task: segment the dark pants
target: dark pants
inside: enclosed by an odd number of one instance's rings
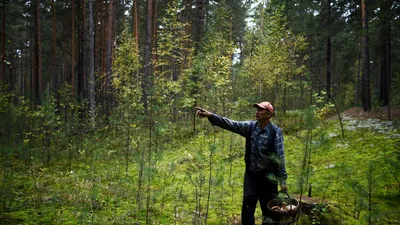
[[[269,217],[267,205],[269,201],[273,199],[277,195],[278,191],[276,182],[269,180],[266,172],[253,172],[246,169],[244,177],[244,192],[241,217],[242,217],[242,225],[255,225],[254,215],[256,209],[257,201],[260,201],[260,204],[263,216],[263,224],[270,224],[264,220]]]

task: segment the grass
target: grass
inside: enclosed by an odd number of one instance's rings
[[[127,160],[125,152],[125,136],[123,130],[110,134],[98,134],[85,137],[83,143],[76,139],[69,139],[68,145],[59,145],[69,149],[60,149],[65,155],[72,150],[74,154],[70,164],[65,160],[58,160],[48,164],[42,163],[38,153],[28,162],[13,154],[2,154],[2,168],[0,175],[3,181],[0,186],[2,201],[0,219],[0,224],[143,224],[148,215],[152,224],[192,224],[198,222],[212,224],[234,224],[235,218],[240,217],[244,163],[244,139],[228,132],[213,128],[204,120],[198,125],[203,132],[189,138],[170,138],[167,133],[158,133],[153,140],[158,140],[158,145],[154,144],[150,164],[144,164],[142,185],[139,190],[139,170],[142,151],[147,151],[148,141],[139,136],[133,138]],[[307,188],[303,187],[303,193],[299,192],[308,175],[308,183],[312,185],[313,202],[323,203],[320,209],[315,211],[312,217],[301,217],[302,224],[367,224],[369,215],[374,224],[396,223],[400,218],[397,208],[400,202],[399,195],[399,185],[396,180],[400,177],[399,152],[399,140],[390,138],[366,128],[346,132],[346,138],[342,139],[338,121],[328,120],[314,128],[310,148],[309,174],[303,168],[303,162],[307,133],[300,129],[301,118],[297,114],[294,128],[290,129],[291,123],[282,124],[291,132],[285,133],[285,142],[289,192],[293,195],[307,194]],[[368,197],[371,193],[372,212],[369,212]],[[256,214],[257,222],[261,221],[261,213],[258,207]],[[135,141],[141,140],[140,147]],[[211,179],[209,178],[211,160]],[[147,202],[149,210],[147,215]]]

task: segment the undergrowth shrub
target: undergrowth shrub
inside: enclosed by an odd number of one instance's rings
[[[277,117],[277,125],[280,126],[285,134],[295,134],[303,129],[304,120],[303,111],[299,110],[291,110],[289,111],[288,111],[284,114],[279,114]]]

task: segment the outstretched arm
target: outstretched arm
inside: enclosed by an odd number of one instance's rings
[[[250,121],[236,121],[217,115],[199,107],[196,107],[196,115],[197,115],[202,118],[208,118],[208,119],[212,125],[215,125],[230,131],[241,135],[245,137],[247,137],[248,136],[251,123]]]

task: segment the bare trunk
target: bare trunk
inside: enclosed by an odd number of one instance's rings
[[[148,159],[148,163],[147,161],[148,166],[147,170],[148,170],[147,178],[148,178],[147,190],[146,191],[147,195],[146,210],[146,225],[147,225],[151,224],[150,217],[150,213],[151,209],[150,205],[151,193],[151,188],[152,168],[152,164],[153,162],[151,160],[152,154],[152,150],[153,130],[153,118],[152,109],[150,109],[150,113],[149,130],[149,142]]]
[[[197,0],[195,1],[196,7],[196,13],[194,31],[195,50],[195,54],[197,54],[198,51],[200,46],[200,42],[204,34],[205,13],[204,0]]]
[[[35,10],[35,23],[34,44],[34,53],[33,57],[34,63],[33,68],[34,68],[32,76],[33,76],[33,80],[32,84],[33,94],[34,103],[38,105],[41,101],[42,84],[41,67],[41,43],[40,12],[40,2],[39,0],[35,0],[34,4]]]
[[[327,31],[326,48],[326,72],[325,70],[326,76],[326,89],[327,97],[330,98],[331,96],[331,41],[330,26],[331,6],[330,8],[331,0],[327,0],[327,11],[326,26],[328,33]]]
[[[151,64],[152,46],[152,25],[153,25],[152,21],[153,15],[152,10],[153,4],[153,0],[147,0],[147,9],[146,30],[145,42],[144,51],[144,75],[142,83],[143,93],[143,99],[144,109],[147,114],[148,111],[148,107],[149,89],[151,86],[150,81],[151,83],[152,68]]]
[[[368,26],[368,6],[367,8],[368,1],[366,0],[361,0],[362,4],[361,3],[362,9],[362,26],[363,30],[362,43],[362,95],[363,105],[364,111],[370,111],[372,110],[371,101],[370,84],[369,63],[369,47]]]
[[[145,151],[140,148],[140,143],[138,143],[138,151],[141,152],[141,158],[139,162],[139,166],[138,181],[137,193],[136,194],[137,210],[136,215],[138,215],[142,208],[142,204],[141,197],[143,182],[144,165],[145,157]]]
[[[89,91],[90,117],[93,118],[95,117],[95,77],[94,52],[94,33],[93,12],[93,0],[88,0],[89,14],[89,23],[88,48],[88,53],[89,53],[88,57],[89,66],[88,70],[89,74],[89,80],[88,85]]]
[[[157,0],[153,0],[153,6],[152,13],[153,11],[152,20],[152,45],[154,49],[152,51],[152,59],[154,73],[156,71],[157,61],[158,55],[154,53],[158,52],[157,51]]]
[[[133,0],[132,12],[133,24],[133,31],[135,39],[136,45],[136,49],[138,53],[139,43],[139,33],[138,16],[138,4],[137,0]]]
[[[78,96],[81,101],[87,97],[87,79],[86,75],[87,69],[87,64],[86,66],[87,60],[86,51],[87,44],[85,36],[86,36],[86,9],[85,0],[80,0],[80,6],[81,12],[79,18],[79,44],[78,42],[79,48],[78,63],[79,67],[78,72]]]
[[[326,89],[327,97],[330,98],[331,96],[331,37],[327,37],[326,44]]]
[[[3,0],[2,7],[2,21],[1,44],[1,59],[0,57],[1,63],[0,81],[0,82],[4,82],[5,80],[5,65],[6,67],[5,58],[6,60],[5,53],[5,23],[6,15],[5,6],[6,2],[4,1]]]
[[[380,32],[382,42],[381,51],[381,77],[380,98],[380,102],[382,106],[389,106],[390,97],[389,92],[391,84],[391,75],[392,71],[391,66],[391,1],[381,1],[380,6],[381,4],[381,34]],[[390,117],[390,114],[387,115]]]
[[[196,8],[196,12],[194,24],[193,28],[194,28],[193,34],[194,46],[195,44],[194,53],[196,56],[199,51],[200,47],[200,43],[204,34],[205,11],[204,6],[204,0],[196,0],[195,3]],[[198,92],[197,87],[197,83],[199,75],[200,74],[193,73],[190,77],[194,84],[195,85],[192,90],[191,93],[192,96],[196,96],[197,92]],[[196,133],[196,120],[195,113],[193,112],[191,113],[192,117],[192,122],[193,132]],[[192,108],[194,108],[197,104],[197,99],[195,99]]]
[[[101,62],[102,56],[101,52],[102,40],[102,28],[103,24],[102,17],[102,4],[101,0],[91,0],[95,2],[91,6],[96,8],[94,8],[94,30],[95,28],[94,35],[94,62],[95,72],[99,72],[101,69]]]
[[[51,68],[52,74],[53,85],[52,86],[53,91],[57,91],[59,89],[59,85],[60,81],[59,74],[57,71],[57,63],[58,61],[56,60],[57,54],[57,32],[56,19],[55,2],[56,1],[52,0],[51,4],[52,20],[52,45],[52,59],[53,59]]]
[[[107,45],[106,62],[106,66],[105,79],[106,77],[105,85],[105,89],[106,113],[109,113],[111,109],[112,102],[111,93],[111,72],[112,58],[113,40],[114,34],[113,36],[114,28],[114,16],[115,4],[115,0],[110,0],[109,3],[107,31]]]
[[[71,9],[72,7],[72,20],[71,27],[72,25],[71,32],[71,85],[72,97],[75,98],[75,72],[74,74],[75,68],[74,70],[75,64],[75,0],[71,0],[72,2]]]
[[[145,112],[146,114],[150,113],[149,120],[150,125],[149,126],[149,143],[148,162],[148,166],[149,172],[148,177],[147,196],[146,225],[150,223],[149,213],[150,209],[150,194],[151,196],[150,187],[151,177],[150,170],[151,166],[150,161],[151,161],[152,141],[152,110],[149,105],[151,96],[150,91],[152,76],[152,61],[151,63],[152,55],[152,43],[153,35],[152,31],[153,23],[153,0],[147,0],[147,9],[146,30],[144,52],[144,70],[143,85],[144,83],[143,90],[143,100]]]

